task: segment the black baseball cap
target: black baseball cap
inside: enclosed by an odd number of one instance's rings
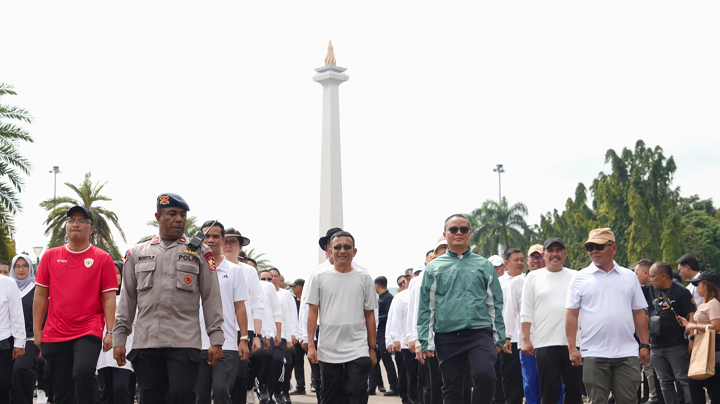
[[[297,279],[290,285],[291,287],[298,286],[303,286],[304,288],[305,280],[300,278],[301,279]]]
[[[76,205],[68,210],[67,217],[70,217],[72,213],[80,212],[82,213],[94,223],[94,219],[92,214],[90,210],[86,207],[84,206]]]
[[[551,244],[556,243],[560,244],[563,248],[566,248],[564,243],[561,238],[553,237],[548,239],[543,243],[543,249],[546,250]]]
[[[320,238],[319,241],[320,248],[324,251],[326,251],[326,245],[335,233],[342,231],[342,229],[340,228],[332,228],[327,231],[326,236]]]
[[[720,286],[720,275],[719,275],[713,271],[708,270],[700,273],[697,279],[691,281],[691,283],[695,286],[697,286],[699,282],[704,280],[705,281],[711,282],[719,286]]]

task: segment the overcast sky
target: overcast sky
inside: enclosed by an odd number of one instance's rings
[[[128,241],[117,240],[122,251],[154,231],[144,223],[153,219],[156,195],[170,191],[184,196],[198,220],[216,219],[239,230],[291,280],[306,275],[317,266],[322,89],[311,78],[324,63],[328,39],[333,41],[338,66],[346,67],[350,80],[340,87],[345,228],[357,236],[358,260],[374,274],[394,275],[419,264],[441,234],[443,219],[451,213],[471,211],[499,194],[495,164],[505,164],[501,190],[511,203],[525,202],[531,223],[538,223],[540,214],[563,206],[579,182],[590,184],[601,170],[610,170],[604,161],[605,150],[632,147],[639,138],[675,157],[678,166],[674,183],[685,197],[694,194],[720,202],[720,31],[718,2],[618,1],[590,2],[399,2],[228,2],[27,2],[2,0],[0,4],[2,49],[0,81],[14,85],[19,96],[5,96],[1,102],[26,107],[36,119],[28,128],[36,142],[20,149],[34,164],[21,198],[25,210],[16,218],[18,252],[47,242],[42,224],[47,215],[37,204],[53,195],[52,165],[59,165],[58,195],[72,195],[63,182],[80,183],[89,170],[94,181],[108,182],[102,193],[114,199],[101,205],[117,213]]]

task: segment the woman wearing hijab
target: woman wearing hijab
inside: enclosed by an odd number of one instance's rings
[[[136,381],[133,369],[129,361],[123,366],[118,366],[116,361],[113,357],[113,349],[106,352],[101,352],[97,364],[100,396],[99,404],[130,404],[134,403]],[[119,302],[122,285],[122,281],[123,261],[114,261],[116,268],[116,273],[118,286],[116,302]],[[127,337],[126,349],[129,351],[132,347],[132,334]]]
[[[27,255],[19,254],[13,258],[10,268],[10,277],[15,280],[20,291],[26,331],[25,355],[15,360],[13,367],[12,398],[12,403],[19,404],[33,404],[33,391],[35,383],[35,375],[33,367],[36,359],[38,358],[40,352],[33,340],[33,322],[32,317],[35,282],[32,261]]]

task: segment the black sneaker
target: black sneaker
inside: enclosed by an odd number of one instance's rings
[[[387,392],[382,395],[385,396],[399,396],[399,393],[395,391],[391,390],[388,390]]]
[[[301,389],[297,389],[291,392],[290,391],[290,395],[306,395],[306,391],[304,389],[300,390]]]
[[[368,396],[372,396],[376,395],[376,393],[375,389],[368,389],[367,392]]]
[[[384,393],[386,392],[386,390],[384,386],[379,386],[378,388],[379,392]]]
[[[315,385],[311,385],[311,392],[314,393],[316,392],[316,387]]]

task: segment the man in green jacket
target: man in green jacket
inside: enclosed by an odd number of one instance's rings
[[[492,403],[495,386],[495,374],[494,365],[497,355],[506,339],[502,314],[503,302],[502,292],[495,269],[487,259],[471,252],[469,248],[470,230],[469,220],[463,215],[455,214],[446,219],[443,234],[448,242],[448,249],[445,254],[432,260],[427,266],[421,287],[418,320],[418,337],[425,358],[437,355],[443,380],[443,403],[448,404],[462,403],[464,370],[469,363],[473,383],[472,404]]]

